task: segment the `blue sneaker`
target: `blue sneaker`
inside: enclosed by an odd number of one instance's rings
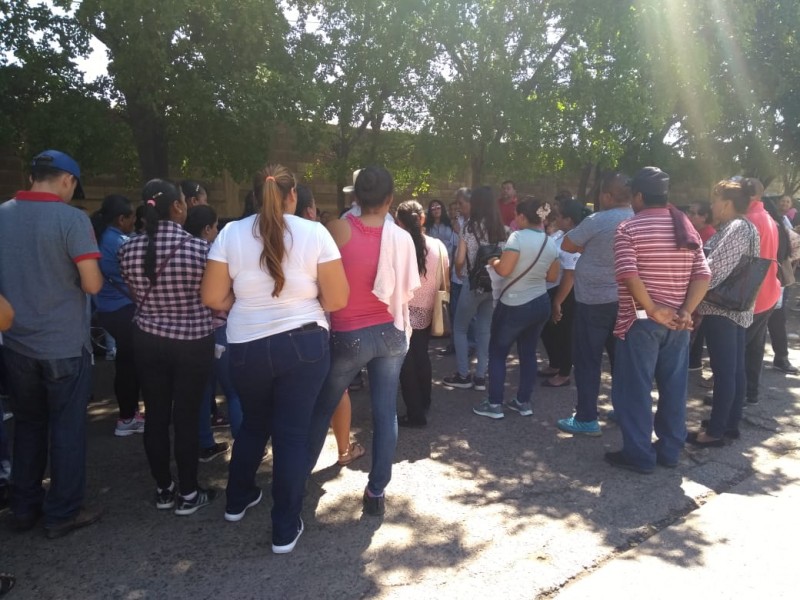
[[[473,412],[477,415],[488,417],[494,419],[502,419],[504,416],[503,408],[502,404],[491,404],[488,399],[485,399],[473,408]]]
[[[557,421],[557,427],[562,431],[573,434],[579,434],[596,437],[603,435],[598,421],[596,420],[586,422],[576,420],[574,416],[566,419],[561,419]]]

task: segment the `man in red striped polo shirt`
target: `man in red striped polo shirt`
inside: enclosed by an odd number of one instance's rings
[[[618,226],[614,243],[616,277],[619,287],[619,308],[614,334],[617,338],[612,389],[613,406],[623,437],[623,450],[604,454],[611,465],[643,473],[651,473],[657,463],[667,467],[676,467],[686,436],[685,420],[688,378],[689,332],[692,326],[691,314],[705,295],[710,277],[710,271],[703,254],[700,237],[685,215],[668,204],[669,175],[655,167],[646,167],[638,172],[631,181],[632,205],[635,215]],[[659,397],[657,411],[653,420],[651,394],[653,378],[657,383]],[[654,427],[658,440],[654,445],[651,441]]]

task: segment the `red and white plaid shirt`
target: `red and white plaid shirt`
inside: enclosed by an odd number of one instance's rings
[[[167,264],[152,290],[147,294],[151,284],[144,271],[144,262],[148,241],[147,234],[135,236],[121,246],[118,252],[121,274],[137,301],[137,311],[133,321],[142,331],[171,339],[194,340],[210,335],[213,331],[211,311],[202,304],[200,297],[200,286],[206,263],[209,246],[205,241],[193,237],[179,225],[171,221],[161,220],[155,238],[156,256],[155,267],[157,272],[178,244],[186,240]],[[147,293],[146,301],[141,304]]]

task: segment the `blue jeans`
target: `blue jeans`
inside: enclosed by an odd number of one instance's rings
[[[331,344],[332,349],[331,368],[314,409],[309,440],[309,458],[308,471],[313,470],[324,445],[331,418],[343,394],[353,377],[366,365],[368,372],[373,425],[372,466],[368,480],[368,490],[375,495],[381,495],[391,479],[393,459],[397,441],[397,423],[396,406],[400,372],[407,350],[407,341],[405,332],[398,330],[391,322],[346,332],[333,332]]]
[[[212,404],[215,400],[218,383],[221,388],[228,404],[228,417],[230,422],[231,434],[235,438],[241,425],[242,419],[242,410],[239,397],[231,378],[229,352],[226,333],[227,327],[223,325],[215,330],[214,334],[215,346],[221,346],[225,348],[219,358],[215,357],[213,369],[207,385],[201,405],[199,426],[200,448],[210,448],[215,444],[209,416]]]
[[[305,327],[244,343],[229,345],[231,373],[241,400],[243,420],[234,444],[229,469],[226,511],[239,514],[258,494],[255,480],[268,440],[272,438],[273,458],[272,497],[273,544],[287,544],[296,537],[298,521],[302,508],[308,461],[308,438],[312,412],[316,399],[330,366],[329,334],[326,329],[313,324]]]
[[[586,304],[575,301],[574,318],[572,332],[572,350],[577,397],[575,419],[582,422],[595,421],[598,416],[597,404],[599,392],[603,349],[607,350],[613,374],[614,370],[614,353],[615,343],[613,334],[618,308],[618,302],[602,304]]]
[[[46,526],[55,526],[74,517],[83,504],[86,478],[86,410],[91,387],[91,356],[85,350],[80,357],[47,360],[30,358],[4,347],[3,351],[7,370],[13,411],[15,415],[14,462],[11,492],[11,508],[16,517],[26,517],[43,510]],[[42,482],[48,463],[49,450],[50,486],[46,494]]]
[[[488,392],[489,402],[493,404],[502,404],[506,372],[506,360],[512,345],[516,340],[519,358],[519,383],[517,395],[518,402],[530,402],[536,378],[536,350],[541,332],[551,313],[550,298],[548,294],[544,294],[520,306],[507,306],[500,301],[494,311],[491,324],[491,334],[489,346],[489,381]]]
[[[688,387],[689,332],[671,330],[649,319],[635,321],[624,340],[617,339],[612,391],[615,414],[623,436],[623,454],[632,463],[643,468],[654,468],[658,455],[665,463],[676,464],[686,438],[686,406]],[[653,419],[651,391],[654,377],[658,388],[657,410]],[[654,428],[658,441],[655,445],[650,442]]]
[[[459,374],[465,377],[469,375],[469,352],[467,335],[471,320],[475,317],[474,325],[477,345],[477,362],[475,377],[483,378],[487,375],[488,359],[488,352],[493,306],[492,294],[488,292],[475,293],[470,290],[468,283],[464,283],[458,299],[453,336],[457,362],[457,367]]]
[[[714,315],[707,315],[702,318],[711,367],[714,377],[713,403],[707,435],[721,439],[727,430],[737,430],[741,419],[745,400],[747,383],[745,365],[746,328],[742,327],[725,317]]]

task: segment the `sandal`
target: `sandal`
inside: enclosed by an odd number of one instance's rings
[[[338,465],[342,466],[346,466],[364,455],[366,451],[363,446],[356,442],[352,442],[347,451],[339,454]]]
[[[15,586],[16,580],[14,576],[9,574],[4,573],[0,573],[0,596],[5,596]]]

